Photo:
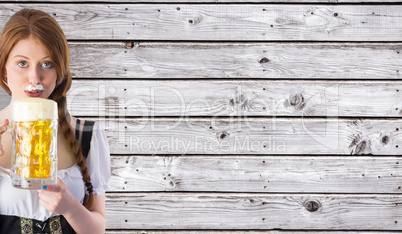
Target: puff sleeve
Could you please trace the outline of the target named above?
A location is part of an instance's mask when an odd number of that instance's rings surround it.
[[[111,176],[110,157],[110,153],[108,141],[104,130],[102,126],[97,122],[95,122],[92,135],[88,157],[86,161],[89,172],[91,177],[91,181],[93,188],[93,193],[98,195],[105,193],[108,188],[109,181]]]

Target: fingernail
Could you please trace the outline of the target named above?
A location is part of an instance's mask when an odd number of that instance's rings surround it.
[[[42,186],[42,189],[45,190],[47,189],[47,186]]]

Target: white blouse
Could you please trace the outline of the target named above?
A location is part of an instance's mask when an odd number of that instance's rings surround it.
[[[16,216],[44,221],[53,216],[59,215],[48,211],[40,205],[39,201],[38,190],[33,190],[17,189],[12,186],[10,176],[0,171],[0,215],[7,215]],[[103,129],[98,122],[95,122],[90,145],[90,149],[86,162],[91,178],[91,182],[93,186],[93,193],[98,195],[104,193],[108,188],[108,183],[111,175],[110,164],[110,153],[107,139]],[[58,176],[69,189],[74,196],[82,203],[86,192],[86,188],[82,179],[82,174],[79,166],[75,163],[72,167],[58,171]],[[11,170],[0,167],[3,170],[8,172]]]

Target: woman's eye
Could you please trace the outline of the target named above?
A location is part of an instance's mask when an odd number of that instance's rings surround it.
[[[28,63],[24,61],[20,61],[19,63],[18,61],[18,66],[22,67],[23,68],[27,67],[28,65]]]
[[[46,62],[42,63],[42,66],[46,68],[50,68],[54,66],[53,65],[51,62]]]

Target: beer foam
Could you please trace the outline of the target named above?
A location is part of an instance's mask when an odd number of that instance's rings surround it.
[[[26,88],[25,90],[29,91],[38,90],[43,90],[43,86],[40,84],[34,86],[31,84],[29,84]]]
[[[55,101],[49,99],[37,98],[21,98],[23,99],[18,99],[12,102],[12,121],[16,122],[27,121],[50,120],[57,120],[58,115],[57,104]]]

